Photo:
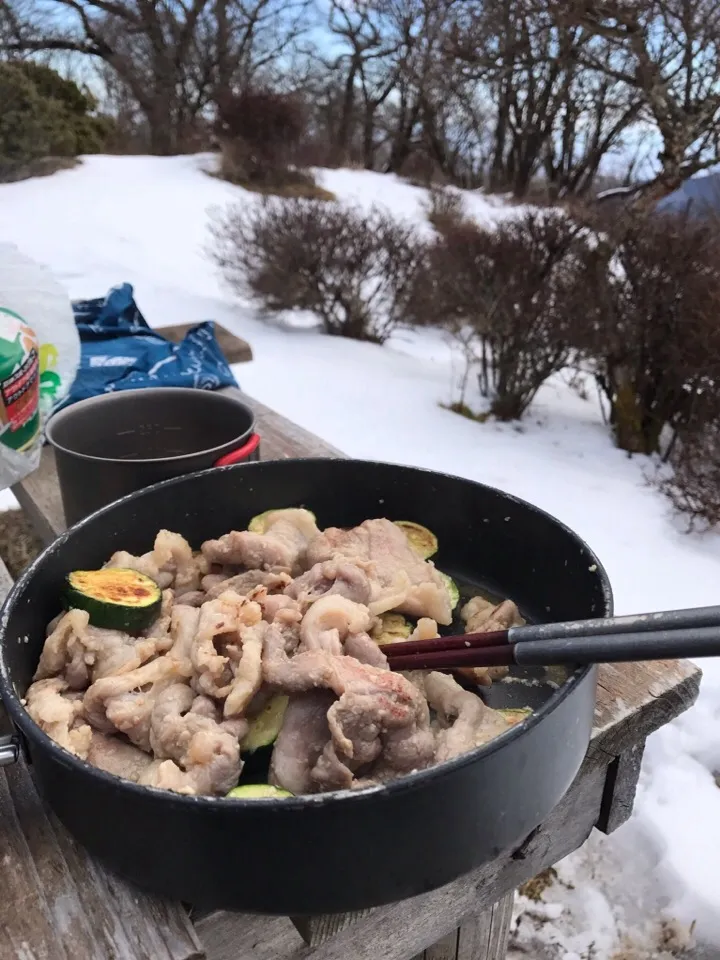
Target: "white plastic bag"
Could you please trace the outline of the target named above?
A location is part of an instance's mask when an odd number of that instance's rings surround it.
[[[42,445],[43,427],[54,406],[66,396],[75,378],[80,360],[80,343],[68,294],[49,270],[22,254],[14,245],[0,243],[0,490],[21,480],[38,466]]]

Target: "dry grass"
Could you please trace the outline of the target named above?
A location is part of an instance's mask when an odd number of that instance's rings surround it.
[[[0,555],[12,577],[16,579],[22,572],[39,554],[43,548],[24,512],[18,509],[0,512]]]
[[[519,893],[534,902],[540,902],[545,891],[554,884],[557,879],[557,872],[553,867],[549,867],[519,887]]]
[[[251,192],[266,196],[274,196],[283,199],[306,199],[333,202],[338,198],[331,192],[318,185],[311,174],[300,170],[287,172],[283,177],[275,181],[271,179],[261,181],[249,180],[243,177],[230,175],[222,165],[218,171],[205,170],[208,174],[218,179],[224,180]]]
[[[333,201],[337,199],[335,195],[311,180],[306,181],[299,181],[278,185],[232,181],[237,185],[249,191],[267,196],[275,196],[285,199],[310,199],[326,201]]]
[[[484,423],[490,418],[490,411],[478,412],[474,412],[468,405],[459,401],[448,404],[440,404],[441,408],[445,409],[460,415],[466,418],[480,423]]]

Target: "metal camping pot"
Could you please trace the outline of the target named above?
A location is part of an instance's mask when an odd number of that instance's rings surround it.
[[[259,437],[254,431],[254,412],[231,394],[188,388],[152,388],[114,392],[84,400],[63,409],[50,418],[46,428],[46,439],[54,448],[66,523],[71,526],[96,510],[126,495],[161,481],[209,468],[259,459]]]

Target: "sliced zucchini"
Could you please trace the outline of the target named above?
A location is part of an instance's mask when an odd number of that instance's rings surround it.
[[[244,799],[276,799],[287,798],[295,796],[288,791],[269,784],[246,784],[234,788],[227,793],[227,798]]]
[[[270,515],[277,512],[283,508],[273,508],[275,509],[268,510],[252,518],[248,525],[248,531],[253,533],[264,534],[267,529],[267,520]],[[307,511],[313,518],[316,522],[316,517],[311,511]]]
[[[523,708],[508,708],[496,710],[497,712],[504,716],[512,725],[517,725],[527,718],[533,712],[532,708],[527,707]]]
[[[251,721],[249,729],[241,744],[241,753],[254,753],[258,750],[272,745],[276,740],[282,726],[289,699],[286,695],[279,694],[272,697],[260,713]]]
[[[451,607],[454,610],[458,605],[460,598],[459,590],[454,580],[446,574],[440,571],[439,572],[444,581],[450,597]]]
[[[161,589],[153,579],[135,570],[111,567],[92,571],[74,571],[68,575],[64,593],[64,603],[69,608],[77,608],[87,611],[91,625],[103,628],[119,630],[136,635],[149,626],[159,615],[162,599]]]
[[[423,559],[427,559],[433,556],[438,550],[438,540],[434,533],[427,528],[421,525],[411,521],[396,521],[395,525],[399,527],[405,533],[410,544]]]
[[[402,615],[394,613],[384,613],[379,619],[379,623],[372,632],[372,637],[379,645],[401,641],[408,638],[412,631],[412,626]]]

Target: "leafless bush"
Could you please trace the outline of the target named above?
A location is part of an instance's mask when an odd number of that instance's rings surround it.
[[[270,91],[248,90],[238,94],[227,92],[218,98],[218,122],[216,131],[221,147],[221,172],[224,178],[239,184],[268,191],[290,187],[313,187],[315,183],[311,175],[294,167],[293,162],[305,128],[305,117],[302,104],[295,98]]]
[[[435,187],[430,190],[426,206],[427,219],[439,234],[444,234],[466,223],[467,219],[462,195],[459,191],[449,188],[439,188]]]
[[[231,286],[254,293],[269,310],[308,309],[320,315],[327,333],[380,343],[385,341],[404,314],[416,272],[422,260],[422,245],[412,226],[400,223],[376,208],[367,214],[331,203],[298,199],[283,201],[269,197],[257,206],[243,204],[215,224],[213,255]]]
[[[670,470],[659,474],[658,485],[670,500],[674,508],[688,518],[690,528],[707,527],[720,523],[720,420],[716,419],[704,424],[692,425],[681,427],[669,458]]]
[[[421,324],[442,324],[461,344],[468,362],[460,403],[464,404],[464,393],[470,371],[477,369],[481,393],[491,399],[491,412],[501,420],[520,418],[548,376],[564,368],[569,356],[568,330],[578,299],[576,250],[580,244],[578,226],[562,215],[552,212],[530,214],[521,219],[506,221],[490,232],[466,222],[447,231],[428,249],[426,269],[420,270],[408,311],[410,321]]]
[[[610,407],[610,420],[618,446],[630,452],[652,453],[659,450],[661,433],[666,426],[676,430],[698,417],[707,407],[705,400],[710,385],[720,382],[720,247],[716,232],[710,225],[684,217],[656,215],[628,209],[624,213],[588,221],[596,232],[597,243],[587,249],[582,263],[580,283],[585,292],[585,308],[577,315],[573,330],[573,343],[583,351]]]

